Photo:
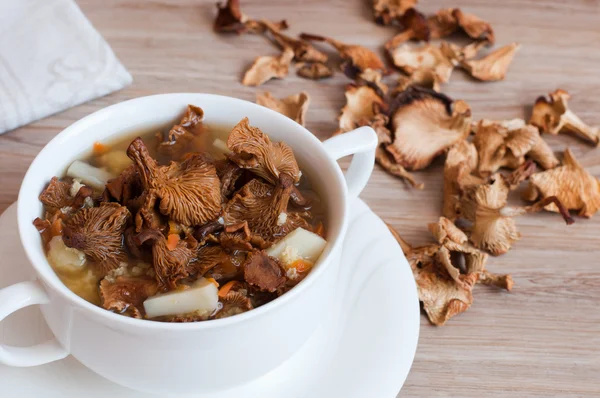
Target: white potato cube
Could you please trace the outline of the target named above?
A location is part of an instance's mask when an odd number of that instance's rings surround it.
[[[145,300],[143,304],[147,315],[150,318],[161,316],[185,314],[195,312],[208,315],[216,310],[218,303],[218,289],[213,283],[205,278],[201,278],[189,288],[185,290],[156,295]]]
[[[86,263],[86,257],[84,253],[74,248],[70,248],[65,245],[61,236],[54,236],[49,242],[47,256],[49,262],[54,268],[66,271],[75,271],[80,270]]]
[[[227,146],[227,143],[221,139],[220,138],[216,138],[213,142],[213,146],[217,152],[221,154],[226,155],[231,152]]]
[[[86,185],[90,186],[94,189],[99,190],[103,190],[108,180],[115,177],[115,175],[103,169],[92,166],[87,163],[77,160],[75,160],[69,167],[67,171],[68,176],[79,179],[81,181]]]
[[[107,153],[98,157],[98,161],[101,166],[105,168],[110,172],[116,175],[120,174],[122,172],[133,163],[131,159],[127,156],[125,151],[121,150],[115,150]]]
[[[301,228],[297,228],[282,239],[270,247],[266,251],[269,256],[277,258],[286,264],[290,261],[291,253],[301,259],[314,263],[316,262],[326,246],[327,241],[320,236],[314,233]]]

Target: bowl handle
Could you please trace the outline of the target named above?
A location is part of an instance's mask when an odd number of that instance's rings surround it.
[[[378,140],[375,131],[370,127],[364,126],[343,134],[338,135],[323,142],[326,151],[330,157],[336,160],[349,155],[354,155],[350,165],[346,173],[346,184],[349,197],[357,197],[366,185],[374,168],[375,152]]]
[[[60,345],[56,339],[52,339],[43,343],[29,347],[17,347],[5,345],[0,345],[0,363],[11,366],[23,367],[40,365],[68,357],[68,352]],[[48,303],[49,299],[45,291],[37,281],[28,281],[15,284],[0,290],[0,322],[6,317],[16,311],[31,305],[44,304]]]

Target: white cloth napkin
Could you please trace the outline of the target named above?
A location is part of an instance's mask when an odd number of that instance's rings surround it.
[[[118,60],[112,50],[83,14],[73,0],[0,0],[0,134],[26,124],[120,89],[130,84],[133,78]]]

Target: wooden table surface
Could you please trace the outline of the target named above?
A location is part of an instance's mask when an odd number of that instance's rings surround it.
[[[422,316],[420,342],[412,370],[399,397],[562,396],[600,396],[600,214],[590,220],[579,218],[568,228],[556,214],[544,213],[519,217],[518,225],[523,237],[507,255],[489,259],[490,270],[512,274],[517,286],[511,294],[477,286],[471,309],[449,321],[445,327],[434,327]],[[306,126],[323,140],[336,129],[336,117],[344,102],[344,87],[348,82],[342,74],[320,83],[302,79],[292,74],[283,81],[272,81],[258,89],[241,86],[240,77],[256,56],[278,53],[268,41],[258,36],[216,36],[210,28],[216,11],[213,1],[78,0],[80,7],[108,42],[134,78],[133,86],[0,136],[0,212],[17,199],[18,187],[32,159],[51,138],[76,120],[103,107],[134,97],[167,92],[209,92],[253,100],[257,91],[265,89],[281,97],[306,89],[312,98]],[[527,117],[527,107],[540,95],[561,87],[574,95],[570,107],[591,124],[600,124],[600,2],[593,0],[505,0],[466,0],[451,3],[492,22],[498,45],[517,41],[523,44],[504,82],[477,83],[458,70],[443,91],[452,97],[465,100],[472,106],[474,119]],[[272,1],[242,0],[244,12],[256,17],[288,19],[291,33],[314,32],[380,50],[383,43],[395,33],[395,28],[375,26],[367,0],[340,1]],[[382,218],[395,226],[411,243],[429,242],[426,224],[437,220],[441,210],[442,162],[438,162],[429,170],[416,174],[427,185],[423,191],[412,190],[377,168],[362,197]],[[600,176],[600,150],[582,144],[572,137],[552,137],[547,140],[557,152],[569,146],[592,173]],[[423,1],[420,10],[430,14],[445,5],[439,1]]]

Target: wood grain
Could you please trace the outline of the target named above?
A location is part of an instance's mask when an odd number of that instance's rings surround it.
[[[588,220],[578,218],[576,224],[567,228],[557,215],[545,213],[520,217],[518,224],[523,237],[508,254],[489,261],[491,271],[512,273],[517,285],[511,294],[478,286],[472,308],[438,329],[422,318],[421,338],[414,366],[399,397],[485,397],[600,396],[600,233],[600,215]],[[344,102],[343,90],[348,81],[341,75],[318,83],[298,78],[292,73],[286,80],[269,82],[259,89],[244,87],[239,83],[242,73],[256,56],[278,53],[262,36],[216,36],[210,28],[216,10],[212,1],[79,0],[82,9],[135,78],[131,87],[0,136],[0,212],[17,199],[18,187],[32,159],[51,138],[74,121],[105,106],[138,96],[171,92],[210,92],[252,100],[258,90],[269,90],[280,97],[306,89],[312,98],[307,127],[323,140],[337,128],[335,118]],[[466,0],[452,3],[487,20],[495,27],[498,46],[518,40],[523,46],[503,83],[477,83],[458,70],[443,91],[471,103],[475,119],[524,117],[536,97],[560,87],[573,93],[572,108],[590,124],[600,124],[600,23],[600,2],[593,0],[505,0]],[[283,0],[270,2],[251,0],[242,2],[247,15],[272,19],[287,18],[291,33],[314,32],[380,50],[382,45],[396,30],[374,25],[367,0],[303,1]],[[441,205],[441,161],[417,176],[427,187],[417,192],[377,169],[362,197],[385,220],[393,224],[411,243],[422,243],[430,240],[425,224],[437,220]],[[570,137],[550,137],[548,141],[557,152],[570,145],[583,164],[596,175],[600,175],[600,150],[585,145]],[[428,14],[448,4],[440,0],[425,2],[420,8]]]

